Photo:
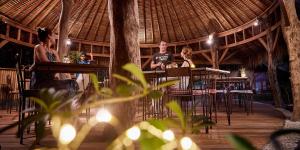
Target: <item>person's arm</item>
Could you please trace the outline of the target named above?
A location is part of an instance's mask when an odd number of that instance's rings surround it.
[[[55,61],[57,62],[61,62],[57,51],[55,50],[53,50],[53,52],[55,56]]]
[[[151,61],[151,69],[156,69],[156,68],[161,66],[161,63],[154,64],[156,63],[153,61]]]
[[[49,62],[49,60],[46,54],[46,50],[40,46],[36,46],[34,50],[36,54],[36,56],[40,62]]]

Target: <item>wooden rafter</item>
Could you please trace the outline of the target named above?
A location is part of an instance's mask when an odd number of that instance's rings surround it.
[[[152,7],[152,0],[150,0],[150,11],[151,21],[152,19],[151,24],[151,36],[152,42],[153,44],[155,40],[155,36],[154,31],[155,33],[154,28],[153,18]]]
[[[47,0],[43,5],[37,6],[39,7],[35,9],[38,9],[38,12],[33,13],[33,15],[31,16],[27,16],[25,19],[24,17],[24,21],[22,21],[23,24],[28,26],[30,23],[31,22],[36,19],[37,16],[41,14],[44,9],[51,4],[52,0]]]
[[[178,18],[177,12],[176,12],[172,1],[170,2],[172,7],[171,6],[172,10],[173,12],[174,10],[175,16],[179,24],[179,27],[181,32],[184,39],[185,41],[186,39],[186,37],[184,33],[182,28],[182,24],[180,20]]]
[[[160,13],[162,13],[162,17],[163,15],[162,19],[164,23],[163,24],[165,25],[165,29],[167,34],[167,39],[168,37],[167,41],[169,42],[170,41],[170,37],[168,27],[166,22],[164,10],[162,6],[161,0],[156,0],[158,1],[158,5],[159,5],[161,10]],[[159,21],[159,18],[158,19]]]
[[[205,53],[200,53],[203,57],[211,63],[212,63],[212,61],[211,57],[210,57]]]
[[[221,63],[227,54],[229,50],[229,48],[226,48],[223,52],[219,60],[219,64],[221,64]]]
[[[144,19],[143,17],[144,25],[144,40],[146,44],[147,42],[147,29],[146,16],[147,18],[146,13],[146,4],[145,0],[142,0],[143,8],[143,15]]]
[[[101,16],[100,19],[99,23],[98,23],[96,32],[94,33],[96,33],[94,37],[92,38],[95,42],[96,40],[96,38],[98,34],[100,27],[100,25],[102,22],[103,17],[106,11],[107,7],[108,3],[107,5],[108,1],[109,0],[105,0],[106,4],[105,2],[105,7],[102,12],[100,16]]]
[[[142,69],[143,69],[152,61],[152,57],[149,57],[146,62],[142,65]]]
[[[9,41],[8,40],[4,40],[0,42],[0,48],[1,48],[6,45]]]
[[[196,31],[198,32],[198,35],[201,35],[201,27],[198,26],[195,22],[196,21],[191,20],[191,21],[193,24],[197,29]],[[188,14],[190,15],[185,15],[188,16],[194,16],[194,13],[197,17],[197,13],[194,11],[193,10],[191,14],[190,11],[185,11],[190,13]],[[186,1],[182,1],[184,2],[183,8],[184,6],[185,10],[189,10],[190,8],[187,6],[187,2]],[[191,4],[193,3],[188,3],[189,5],[193,5]],[[190,2],[189,0],[188,2]],[[192,7],[194,6],[190,6]]]
[[[88,35],[90,35],[91,30],[92,26],[94,23],[94,21],[97,19],[95,19],[98,14],[99,11],[101,7],[101,4],[104,4],[103,3],[104,0],[101,0],[99,5],[98,3],[98,6],[97,6],[95,14],[92,16],[92,20],[90,24],[88,26],[88,30],[87,31],[84,39],[87,39]]]
[[[169,13],[167,13],[171,21],[171,24],[174,35],[176,41],[178,41],[177,35],[175,30],[174,27],[173,23],[174,25],[173,20],[170,14],[169,8],[167,5],[167,12]],[[168,3],[165,4],[168,5]]]
[[[216,8],[219,12],[219,13],[223,14],[224,21],[228,24],[230,28],[233,28],[234,26],[232,23],[234,22],[227,11],[227,10],[224,9],[222,5],[221,7],[219,3],[215,1],[211,1],[214,7],[216,7]]]
[[[35,27],[40,24],[41,21],[45,19],[45,17],[56,7],[54,6],[58,7],[58,5],[60,1],[61,0],[54,0],[52,3],[51,2],[47,8],[47,10],[40,14],[37,18],[37,15],[36,18],[31,20],[28,24],[30,25],[28,26]]]
[[[189,4],[190,4],[192,9],[196,14],[198,19],[204,28],[206,32],[206,34],[210,34],[207,27],[203,21],[200,15],[193,5],[192,4],[191,0],[188,0]],[[200,8],[202,9],[201,6]]]
[[[193,36],[191,37],[195,38],[195,36],[192,30],[191,29],[190,24],[190,20],[186,20],[186,24],[184,25],[186,25],[188,30],[189,30],[189,33]],[[182,6],[186,6],[183,4],[178,6],[180,10],[180,12],[183,12],[181,14],[185,16],[186,17],[187,17],[191,15],[187,15],[184,10],[185,10],[188,8],[182,9],[181,5]],[[182,2],[182,0],[178,0],[181,2]],[[194,23],[193,21],[192,23]]]
[[[233,52],[224,59],[222,60],[224,61],[228,60],[238,53],[238,51],[235,51]]]
[[[158,23],[158,30],[160,37],[159,36],[159,41],[163,40],[162,39],[162,35],[161,30],[160,23],[158,15],[157,6],[156,8],[157,4],[156,6],[156,2],[157,1],[153,0],[154,2],[155,12]]]
[[[217,17],[216,13],[213,11],[207,2],[207,1],[204,0],[203,2],[204,2],[208,9],[213,15],[214,17],[213,18],[215,19],[222,29],[223,30],[225,30],[224,26],[220,23],[219,17]],[[220,18],[221,18],[221,17],[220,16]]]

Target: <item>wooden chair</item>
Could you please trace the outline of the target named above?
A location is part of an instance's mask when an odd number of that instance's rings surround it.
[[[179,98],[178,101],[182,108],[183,108],[185,115],[187,115],[191,109],[191,113],[193,117],[195,110],[195,102],[193,98],[193,89],[192,91],[193,84],[192,79],[192,75],[190,67],[180,67],[178,68],[167,68],[165,72],[166,80],[166,81],[175,80],[179,80],[179,82],[173,86],[167,87],[166,94],[168,96],[168,100],[172,100],[172,98]]]
[[[26,72],[25,68],[22,68],[20,62],[20,58],[18,54],[16,56],[17,63],[16,64],[16,72],[18,84],[19,96],[19,120],[18,118],[19,124],[18,128],[20,140],[20,144],[23,144],[24,136],[24,131],[23,133],[25,127],[22,121],[24,120],[26,116],[31,115],[33,114],[31,113],[26,113],[23,111],[27,109],[25,108],[34,107],[35,107],[35,104],[31,102],[29,98],[32,97],[39,97],[39,91],[37,90],[31,90],[27,88],[26,87],[26,82],[28,82],[28,79],[26,79],[25,70]],[[28,132],[31,130],[27,130]]]

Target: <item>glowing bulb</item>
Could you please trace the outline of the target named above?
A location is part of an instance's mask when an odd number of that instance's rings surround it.
[[[68,124],[64,124],[61,128],[60,130],[59,139],[60,143],[65,144],[69,144],[76,136],[76,131],[74,127],[72,125]]]
[[[213,40],[211,39],[209,39],[205,42],[210,45],[213,43]]]
[[[208,39],[211,40],[213,39],[213,34],[210,34]]]
[[[140,129],[137,127],[135,126],[131,128],[126,131],[126,134],[128,138],[132,140],[136,140],[140,137],[141,133]]]
[[[168,130],[164,131],[162,135],[164,137],[162,138],[168,141],[170,141],[174,140],[175,137],[173,132],[171,130]]]
[[[259,25],[259,21],[258,20],[254,20],[256,21],[252,24],[255,26],[258,26]]]
[[[188,137],[183,137],[180,141],[181,146],[184,150],[191,149],[193,143],[191,139]]]
[[[112,118],[112,117],[111,113],[107,110],[105,109],[101,109],[97,112],[96,116],[96,120],[99,122],[110,122]]]
[[[71,45],[71,43],[72,43],[70,39],[67,39],[66,42],[67,45]]]

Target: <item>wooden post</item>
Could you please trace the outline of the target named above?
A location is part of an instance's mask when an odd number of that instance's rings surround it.
[[[66,56],[67,55],[69,50],[66,44],[66,40],[68,39],[68,34],[69,30],[68,23],[72,6],[74,2],[73,1],[75,0],[61,0],[62,5],[62,9],[59,21],[58,41],[58,50],[57,48],[59,55],[60,59],[62,60],[64,56]]]
[[[261,43],[265,48],[267,52],[268,62],[268,75],[271,89],[275,104],[275,107],[281,107],[282,105],[282,97],[281,92],[278,81],[277,74],[277,63],[276,59],[275,62],[273,56],[277,44],[279,32],[279,27],[276,31],[275,37],[272,32],[270,30],[266,37],[267,39],[266,41],[261,38],[259,40]]]
[[[300,46],[300,22],[297,17],[296,9],[295,4],[295,0],[282,0],[282,14],[287,14],[285,19],[285,15],[282,15],[283,17],[282,29],[284,38],[286,42],[288,49],[290,66],[290,70],[291,78],[290,76],[293,96],[293,113],[292,120],[296,121],[300,121],[300,78],[299,80],[300,74],[300,50],[299,52]],[[290,26],[284,26],[286,25],[284,21],[287,21],[288,19],[289,25]]]
[[[114,88],[121,82],[112,77],[112,74],[116,73],[125,76],[129,77],[130,76],[127,71],[124,71],[121,67],[127,63],[131,62],[137,64],[140,68],[141,66],[140,54],[138,33],[139,27],[138,2],[137,0],[108,0],[108,9],[110,24],[110,62],[109,69],[110,77],[110,84],[112,89],[116,89]],[[119,119],[123,126],[125,128],[131,125],[135,114],[134,103],[130,102],[128,103],[118,104],[114,109],[116,117]]]

